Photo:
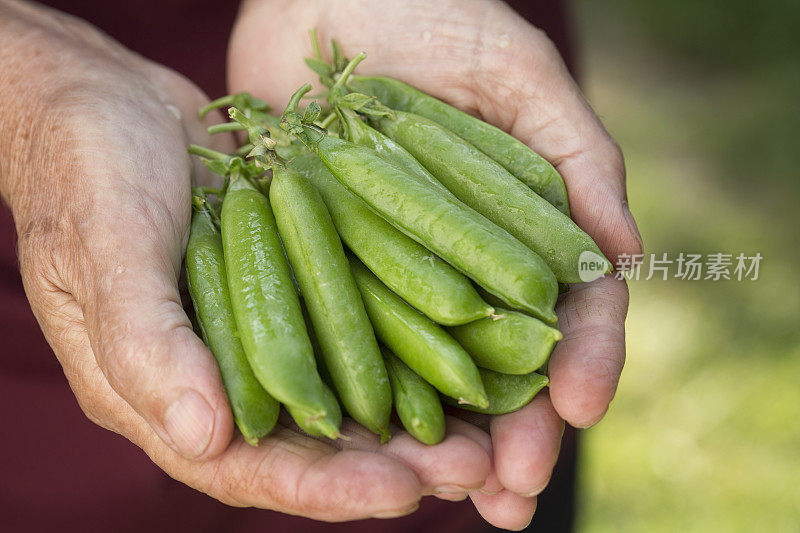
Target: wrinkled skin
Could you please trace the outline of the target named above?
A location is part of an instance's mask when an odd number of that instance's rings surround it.
[[[342,429],[352,440],[332,444],[304,436],[287,419],[255,449],[234,435],[231,414],[212,355],[192,331],[179,295],[180,266],[189,228],[189,184],[210,179],[185,153],[189,142],[230,150],[231,138],[209,139],[194,112],[207,98],[187,80],[128,51],[79,20],[8,0],[0,1],[0,193],[11,208],[19,237],[20,268],[30,304],[85,414],[97,424],[121,434],[143,449],[167,474],[228,504],[261,507],[331,521],[403,515],[414,510],[423,494],[454,500],[470,495],[484,518],[501,527],[520,528],[532,518],[536,494],[545,487],[557,454],[564,422],[585,428],[601,418],[614,392],[624,356],[623,322],[628,300],[624,284],[607,278],[572,291],[558,305],[564,337],[551,362],[552,388],[518,413],[470,422],[449,416],[447,438],[438,446],[426,447],[396,428],[387,445],[350,421]],[[231,45],[230,78],[232,89],[248,88],[282,106],[290,92],[310,77],[299,60],[310,52],[305,29],[317,25],[324,39],[336,32],[349,53],[362,47],[372,54],[362,72],[377,68],[482,116],[525,140],[557,164],[566,179],[576,220],[613,260],[617,252],[637,252],[641,245],[624,214],[624,171],[620,153],[581,98],[549,42],[500,3],[460,3],[458,22],[443,23],[457,8],[440,2],[434,11],[413,4],[368,7],[342,1],[336,15],[322,12],[323,4],[255,2],[245,5]],[[490,37],[498,26],[516,46],[506,48],[490,43],[475,55],[475,44]],[[486,70],[499,59],[516,67],[499,75]],[[378,34],[403,56],[369,42]],[[431,27],[431,50],[415,37]],[[258,31],[268,23],[276,33]]]
[[[320,0],[250,0],[242,8],[229,50],[229,83],[231,91],[248,90],[281,108],[295,89],[315,77],[301,59],[313,55],[306,29],[316,27],[323,46],[336,37],[348,58],[363,50],[369,55],[359,68],[359,74],[392,76],[480,117],[521,139],[553,163],[565,179],[574,220],[591,235],[613,263],[620,253],[641,253],[642,241],[627,205],[624,164],[620,150],[591,109],[567,71],[555,47],[541,31],[524,21],[502,2],[485,0],[425,2],[372,2],[364,0],[340,0],[333,4]],[[476,426],[489,430],[490,437],[472,435],[492,454],[492,471],[483,490],[468,493],[479,511],[493,525],[519,530],[529,522],[536,506],[536,495],[546,486],[558,453],[564,420],[575,427],[589,427],[602,418],[615,392],[625,356],[624,323],[628,302],[626,283],[608,277],[574,288],[558,302],[557,311],[564,336],[552,356],[549,369],[552,386],[519,412],[490,419],[469,418]]]

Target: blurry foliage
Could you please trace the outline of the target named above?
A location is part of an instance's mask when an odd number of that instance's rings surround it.
[[[626,155],[630,204],[642,231],[647,253],[761,253],[764,257],[758,282],[631,281],[631,303],[628,321],[628,358],[618,393],[605,420],[585,434],[582,460],[579,530],[584,532],[697,531],[796,531],[800,522],[800,460],[800,325],[800,214],[796,208],[800,193],[800,2],[774,0],[759,2],[684,1],[652,2],[582,0],[575,3],[583,54],[584,83],[587,96]]]
[[[653,44],[667,51],[678,53],[695,62],[701,62],[708,66],[735,68],[756,66],[764,61],[773,62],[791,61],[796,62],[800,59],[800,41],[797,34],[800,21],[800,3],[796,0],[675,0],[667,2],[643,2],[639,0],[609,0],[600,4],[611,10],[623,12],[635,20],[641,30],[646,33]]]

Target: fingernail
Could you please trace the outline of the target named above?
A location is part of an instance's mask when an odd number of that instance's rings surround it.
[[[186,390],[166,409],[164,417],[164,427],[172,442],[172,446],[183,456],[189,458],[196,458],[203,454],[210,443],[214,422],[214,413],[201,394],[193,390]]]
[[[438,486],[433,489],[434,494],[453,493],[465,493],[470,489],[456,485],[446,485],[442,486]]]
[[[456,502],[465,500],[468,496],[468,493],[464,492],[458,493],[443,492],[445,493],[437,493],[436,497],[447,501]]]
[[[376,513],[372,514],[373,518],[385,519],[401,517],[416,511],[420,504],[415,504],[408,508],[400,510],[389,510]]]
[[[525,494],[520,495],[526,498],[531,498],[537,496],[546,488],[549,483],[549,477],[548,480],[538,488],[526,494]]]
[[[637,225],[627,202],[627,201],[623,203],[623,214],[625,218],[630,230],[637,240],[639,244],[640,251],[643,251],[643,241]]]
[[[483,494],[492,496],[495,495],[499,494],[503,490],[502,488],[498,490],[494,491],[487,490],[482,488],[483,489],[479,489],[479,492],[483,493]]]

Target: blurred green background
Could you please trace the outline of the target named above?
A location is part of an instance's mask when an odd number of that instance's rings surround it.
[[[800,531],[800,215],[800,169],[800,4],[797,0],[640,2],[632,0],[577,0],[573,4],[579,31],[583,85],[588,98],[626,154],[630,205],[639,223],[647,253],[762,253],[759,281],[630,281],[631,301],[628,322],[628,358],[617,395],[605,420],[584,434],[580,473],[579,532]]]

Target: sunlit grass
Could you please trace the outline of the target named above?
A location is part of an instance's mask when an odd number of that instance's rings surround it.
[[[587,1],[577,4],[584,40],[587,95],[626,154],[631,205],[639,223],[648,253],[761,253],[764,257],[758,282],[631,281],[631,306],[628,321],[628,360],[616,398],[606,419],[584,435],[579,530],[588,532],[695,531],[797,531],[800,525],[800,297],[797,215],[787,210],[800,196],[800,179],[784,153],[763,161],[778,146],[786,146],[788,112],[783,118],[775,94],[782,94],[780,71],[770,71],[771,81],[751,72],[705,73],[700,68],[655,49],[637,31],[619,31],[632,21],[600,13],[601,7]],[[748,154],[748,130],[760,133]]]

